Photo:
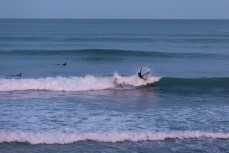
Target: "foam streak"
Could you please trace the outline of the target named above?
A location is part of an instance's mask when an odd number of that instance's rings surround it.
[[[229,139],[229,133],[214,133],[210,132],[194,131],[179,131],[175,132],[114,132],[92,133],[74,133],[70,134],[64,133],[42,133],[20,132],[0,132],[0,143],[7,142],[26,142],[32,144],[67,144],[76,142],[80,141],[84,141],[88,140],[102,142],[111,142],[111,143],[127,141],[137,142],[142,141],[149,141],[164,140],[168,138],[173,139],[195,139],[202,138],[225,139]]]

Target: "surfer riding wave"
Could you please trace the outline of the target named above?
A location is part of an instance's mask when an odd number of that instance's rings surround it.
[[[139,78],[140,78],[146,81],[149,77],[150,79],[150,75],[151,71],[149,68],[141,67],[140,71],[138,73]]]

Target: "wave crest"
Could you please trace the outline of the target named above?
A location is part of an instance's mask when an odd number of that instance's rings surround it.
[[[135,75],[127,77],[125,77],[121,76],[116,73],[111,77],[97,77],[90,75],[88,75],[84,77],[51,77],[35,79],[0,79],[0,91],[7,91],[28,90],[38,90],[59,91],[80,91],[95,90],[114,89],[118,87],[123,87],[123,88],[131,86],[132,87],[140,86],[149,84],[159,80],[161,78],[155,77],[151,77],[149,80],[145,81],[139,78]]]

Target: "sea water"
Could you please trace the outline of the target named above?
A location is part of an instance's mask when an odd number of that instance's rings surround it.
[[[220,152],[229,152],[229,20],[78,20],[0,19],[0,151],[5,153],[12,152],[22,153],[31,152],[160,152],[164,153],[173,152],[202,152],[213,153]],[[137,77],[137,73],[141,67],[149,67],[152,75],[147,82]],[[17,76],[20,72],[22,76]]]

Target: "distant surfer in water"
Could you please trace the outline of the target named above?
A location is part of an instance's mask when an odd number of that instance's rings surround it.
[[[23,75],[20,73],[16,75],[9,75],[12,76],[16,76],[21,77]]]
[[[67,65],[66,62],[63,64],[58,64],[56,65],[61,65],[66,66]]]
[[[139,78],[140,78],[146,81],[148,79],[143,77],[146,76],[150,74],[150,71],[146,72],[147,73],[142,74],[142,67],[138,73]]]

